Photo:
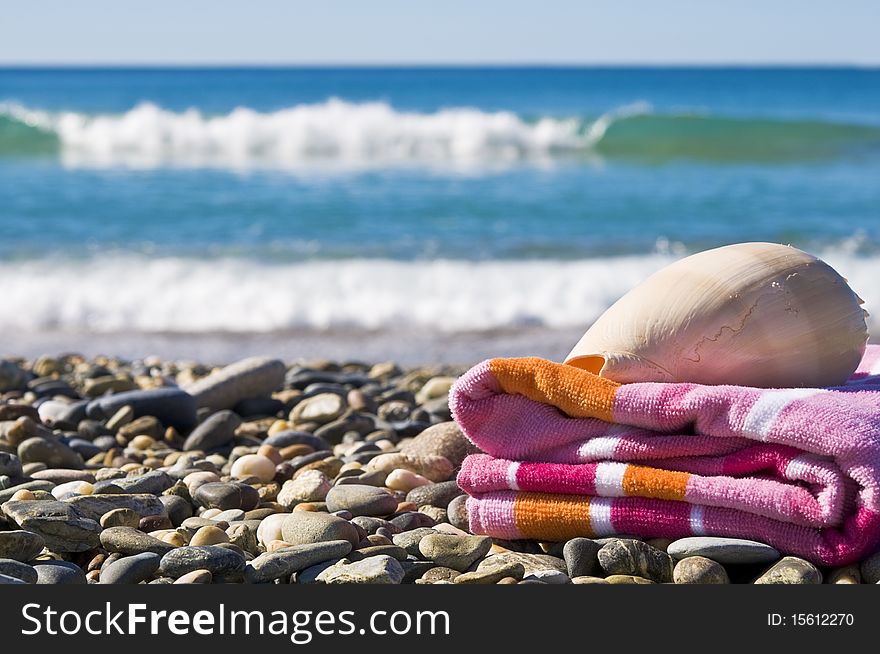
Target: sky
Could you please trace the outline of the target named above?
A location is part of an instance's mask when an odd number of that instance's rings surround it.
[[[309,0],[157,0],[130,2],[115,0],[30,0],[7,3],[0,15],[0,65],[35,64],[96,65],[164,64],[195,65],[249,64],[304,65],[377,64],[692,64],[829,64],[880,65],[880,0],[543,0],[537,3],[514,0]]]

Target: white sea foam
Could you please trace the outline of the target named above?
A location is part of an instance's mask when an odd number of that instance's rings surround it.
[[[260,166],[300,167],[322,161],[351,166],[402,163],[447,164],[466,165],[550,158],[559,153],[587,151],[600,140],[614,120],[651,111],[647,103],[639,102],[612,110],[590,123],[577,118],[544,117],[530,122],[510,111],[488,112],[473,108],[449,108],[427,113],[397,110],[385,102],[350,103],[337,98],[322,103],[304,104],[266,113],[241,106],[224,115],[209,116],[195,109],[175,113],[151,103],[143,103],[122,114],[87,114],[67,111],[50,112],[8,103],[0,104],[0,115],[58,135],[65,160],[71,164],[154,166],[160,165],[249,167]]]
[[[0,331],[32,332],[68,330],[88,333],[141,332],[205,333],[209,332],[268,333],[290,330],[413,330],[442,333],[477,332],[515,328],[561,329],[586,326],[616,299],[655,270],[676,259],[672,252],[571,261],[501,261],[469,262],[445,260],[406,262],[382,260],[311,261],[298,264],[266,264],[240,259],[202,260],[121,255],[81,262],[50,260],[0,263],[0,277],[3,281],[3,310],[0,314]],[[838,251],[826,253],[826,259],[848,278],[854,289],[866,300],[866,308],[880,307],[880,257],[856,256]]]

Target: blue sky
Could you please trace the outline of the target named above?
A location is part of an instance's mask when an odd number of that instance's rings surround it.
[[[692,64],[843,64],[880,65],[880,0],[593,0],[545,0],[537,3],[512,0],[443,0],[431,3],[417,0],[314,0],[306,3],[295,0],[153,0],[138,3],[119,0],[37,0],[7,4],[0,18],[0,64],[46,63],[57,64],[429,64],[433,63]]]

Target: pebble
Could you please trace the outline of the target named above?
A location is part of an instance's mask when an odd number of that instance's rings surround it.
[[[268,396],[275,390],[281,387],[284,382],[286,367],[281,360],[259,357],[251,357],[239,361],[214,372],[186,386],[186,390],[192,395],[198,407],[206,407],[216,410],[230,409],[243,400]]]
[[[723,566],[716,561],[700,556],[690,556],[678,561],[675,565],[673,572],[673,580],[675,584],[729,584],[730,580]]]
[[[156,515],[161,515],[165,513],[165,507],[161,500],[154,495],[142,493],[136,494],[108,493],[106,494],[95,494],[77,497],[67,500],[67,504],[73,508],[78,514],[95,521],[99,521],[103,515],[114,509],[130,509],[142,517]]]
[[[475,562],[487,554],[492,544],[491,538],[483,536],[458,536],[446,534],[435,533],[427,535],[420,540],[418,545],[419,551],[424,558],[434,561],[437,565],[450,568],[464,572]]]
[[[144,552],[139,554],[128,556],[118,559],[100,571],[99,584],[123,584],[132,585],[148,580],[160,567],[161,555],[150,552]]]
[[[0,575],[3,575],[19,579],[29,584],[35,584],[38,578],[37,573],[33,566],[15,559],[7,558],[0,558]]]
[[[173,546],[135,528],[123,526],[105,528],[100,535],[100,545],[109,552],[119,553],[125,555],[132,555],[147,552],[162,555],[172,550]]]
[[[325,542],[295,545],[278,550],[274,552],[261,554],[247,564],[244,574],[245,580],[249,583],[261,583],[283,578],[288,578],[292,574],[326,561],[339,559],[350,553],[353,544],[346,540],[332,540]]]
[[[400,584],[404,576],[404,571],[399,562],[390,556],[384,555],[378,555],[354,562],[344,560],[329,567],[317,576],[317,581],[327,584]]]
[[[822,584],[822,574],[814,565],[802,559],[791,556],[786,556],[771,567],[755,580],[754,584]]]
[[[389,473],[398,468],[406,469],[429,479],[434,482],[448,481],[455,471],[452,463],[444,457],[433,455],[409,455],[397,452],[377,455],[369,461],[366,467],[367,471],[381,471]]]
[[[5,559],[11,559],[16,561],[25,562],[29,561],[37,556],[42,550],[45,544],[43,537],[30,531],[18,530],[13,531],[0,531],[0,558]]]
[[[428,505],[443,508],[447,508],[455,498],[464,496],[464,492],[457,484],[455,480],[430,484],[415,488],[407,494],[407,501],[415,503],[417,505]]]
[[[511,561],[498,561],[496,556],[490,556],[479,563],[476,570],[455,576],[452,580],[454,584],[494,584],[505,578],[513,578],[519,581],[525,577],[525,569],[522,563]]]
[[[567,574],[572,578],[584,576],[597,576],[600,570],[600,566],[597,554],[602,546],[589,538],[575,538],[566,542],[563,548],[563,557],[566,564]]]
[[[382,489],[373,486],[358,484],[334,486],[326,496],[327,507],[330,512],[345,510],[356,516],[386,516],[392,513],[397,509],[398,501],[395,496]]]
[[[290,514],[286,517],[281,526],[281,534],[284,541],[293,545],[309,544],[329,541],[344,540],[349,542],[353,548],[357,546],[361,539],[357,529],[351,522],[329,514],[316,512],[298,511]]]
[[[519,563],[523,566],[525,577],[533,577],[545,571],[555,571],[561,573],[567,573],[567,568],[564,560],[550,555],[542,554],[534,554],[522,552],[505,551],[491,556],[495,563],[499,564],[508,562]]]
[[[419,457],[426,456],[440,456],[449,461],[453,467],[459,467],[466,456],[481,452],[461,431],[455,422],[449,421],[430,426],[401,447],[401,454]]]
[[[342,415],[346,409],[345,401],[339,394],[329,392],[319,394],[301,401],[295,406],[290,415],[290,420],[295,423],[312,422],[323,425],[336,419]]]
[[[448,522],[456,527],[465,531],[469,530],[469,521],[466,503],[467,499],[467,495],[459,495],[450,501],[446,509]]]
[[[225,447],[233,440],[236,430],[242,423],[241,417],[229,410],[222,410],[208,417],[205,421],[198,425],[186,439],[183,445],[183,451],[202,451],[206,452]]]
[[[661,583],[667,583],[673,581],[673,560],[668,554],[650,546],[642,541],[617,539],[602,546],[597,555],[602,570],[609,575],[630,575],[643,577]]]
[[[430,480],[422,476],[405,469],[395,469],[388,474],[385,481],[385,486],[390,489],[404,492],[408,492],[415,488],[432,484]]]
[[[860,584],[862,581],[860,571],[858,565],[849,565],[839,568],[833,569],[828,576],[827,583],[832,584]]]
[[[176,579],[187,573],[202,569],[210,571],[213,576],[230,577],[240,577],[245,568],[245,557],[234,549],[215,545],[194,547],[188,546],[175,548],[163,555],[161,560],[159,569],[162,575]]]
[[[97,521],[84,517],[69,502],[53,501],[8,501],[3,506],[3,511],[22,529],[40,535],[48,548],[58,552],[82,552],[98,546],[101,528]],[[17,558],[12,555],[6,558]]]
[[[393,535],[392,542],[406,551],[412,556],[420,558],[429,558],[423,556],[419,546],[420,541],[429,535],[438,533],[435,529],[429,528],[417,528],[412,530]]]
[[[324,501],[332,486],[327,476],[318,470],[306,470],[295,478],[285,482],[277,496],[277,502],[289,510],[298,504],[305,502],[317,502]]]
[[[193,499],[205,508],[216,508],[221,510],[236,509],[247,511],[257,507],[260,501],[258,491],[250,485],[240,483],[210,482],[199,486],[197,491],[193,494]]]
[[[172,582],[175,584],[211,584],[213,576],[210,570],[204,569],[197,569],[182,575]]]
[[[0,573],[0,585],[24,585],[28,583],[16,577],[15,577]]]
[[[276,474],[275,463],[267,457],[259,454],[250,454],[239,457],[232,465],[230,473],[232,477],[240,479],[246,479],[250,477],[255,477],[262,482],[267,482],[272,481]]]
[[[38,437],[32,437],[25,440],[18,445],[17,452],[18,457],[22,463],[42,463],[48,466],[58,468],[70,468],[79,469],[83,467],[84,462],[81,456],[61,441]]]
[[[228,536],[224,530],[214,526],[205,526],[198,529],[189,541],[189,545],[194,546],[206,546],[229,542],[230,540]]]
[[[571,577],[572,584],[580,585],[583,584],[608,584],[605,578],[590,576]]]
[[[34,567],[37,573],[37,579],[36,583],[40,585],[80,585],[87,584],[86,576],[83,570],[78,566],[71,562],[54,561],[42,561],[35,563]]]
[[[724,565],[742,565],[768,563],[779,560],[781,555],[777,550],[765,544],[751,540],[716,537],[699,536],[679,539],[669,544],[666,552],[675,559],[681,559],[691,556],[702,556],[713,560]]]
[[[125,508],[118,508],[107,512],[100,518],[100,525],[105,529],[112,527],[122,527],[137,528],[140,521],[140,515],[131,509]]]
[[[154,417],[167,426],[172,426],[183,432],[190,431],[196,424],[196,401],[191,395],[179,388],[169,387],[156,389],[131,391],[100,397],[88,403],[86,410],[88,417],[99,420],[109,418],[125,406],[130,407],[135,417],[147,415]]]
[[[604,580],[607,584],[618,585],[624,585],[639,584],[643,585],[656,583],[653,581],[640,576],[621,574],[614,574],[606,577]]]

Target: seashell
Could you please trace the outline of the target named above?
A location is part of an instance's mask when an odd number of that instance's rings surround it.
[[[667,266],[627,293],[594,322],[564,362],[622,383],[653,381],[737,385],[772,388],[837,386],[845,382],[863,357],[868,335],[865,312],[861,307],[862,302],[843,278],[824,261],[793,247],[769,243],[741,243],[701,252]]]

